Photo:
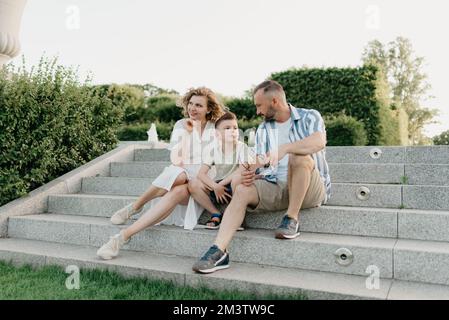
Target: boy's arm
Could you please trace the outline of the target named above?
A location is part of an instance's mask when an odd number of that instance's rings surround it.
[[[234,172],[224,179],[219,182],[219,184],[225,186],[231,183],[234,176],[239,175],[241,175],[241,171],[242,165],[240,165]]]
[[[210,168],[208,165],[204,164],[202,164],[199,171],[197,176],[206,186],[209,190],[213,190],[218,184],[212,179],[209,177],[208,173],[210,169]]]

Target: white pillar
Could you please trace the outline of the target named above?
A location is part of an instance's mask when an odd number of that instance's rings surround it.
[[[19,54],[20,50],[19,36],[21,20],[26,1],[27,0],[0,0],[0,67]]]

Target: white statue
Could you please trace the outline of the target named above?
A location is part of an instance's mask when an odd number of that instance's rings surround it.
[[[153,143],[159,143],[158,136],[155,123],[152,123],[150,128],[147,132],[148,138],[148,142]]]

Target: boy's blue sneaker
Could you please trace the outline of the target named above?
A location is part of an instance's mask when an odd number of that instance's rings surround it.
[[[194,264],[192,268],[193,271],[201,273],[211,273],[219,270],[229,268],[229,254],[221,250],[214,244],[203,256],[203,257]]]

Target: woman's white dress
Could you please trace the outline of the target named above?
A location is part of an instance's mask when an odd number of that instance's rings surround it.
[[[181,173],[185,172],[189,180],[195,178],[201,166],[203,153],[208,152],[214,142],[215,136],[215,127],[213,122],[207,121],[203,134],[200,136],[198,132],[194,129],[191,134],[185,129],[184,124],[187,119],[180,119],[175,125],[171,137],[168,149],[171,150],[172,155],[178,153],[182,156],[184,166],[180,167],[172,164],[164,169],[162,173],[154,180],[152,184],[157,187],[170,191],[174,182]],[[197,224],[199,218],[204,210],[191,196],[187,206],[183,205],[177,205],[170,216],[169,216],[159,224],[182,226],[186,229],[192,230]],[[147,207],[151,209],[162,198],[156,198],[148,203]],[[215,175],[212,169],[209,173],[212,178]]]

